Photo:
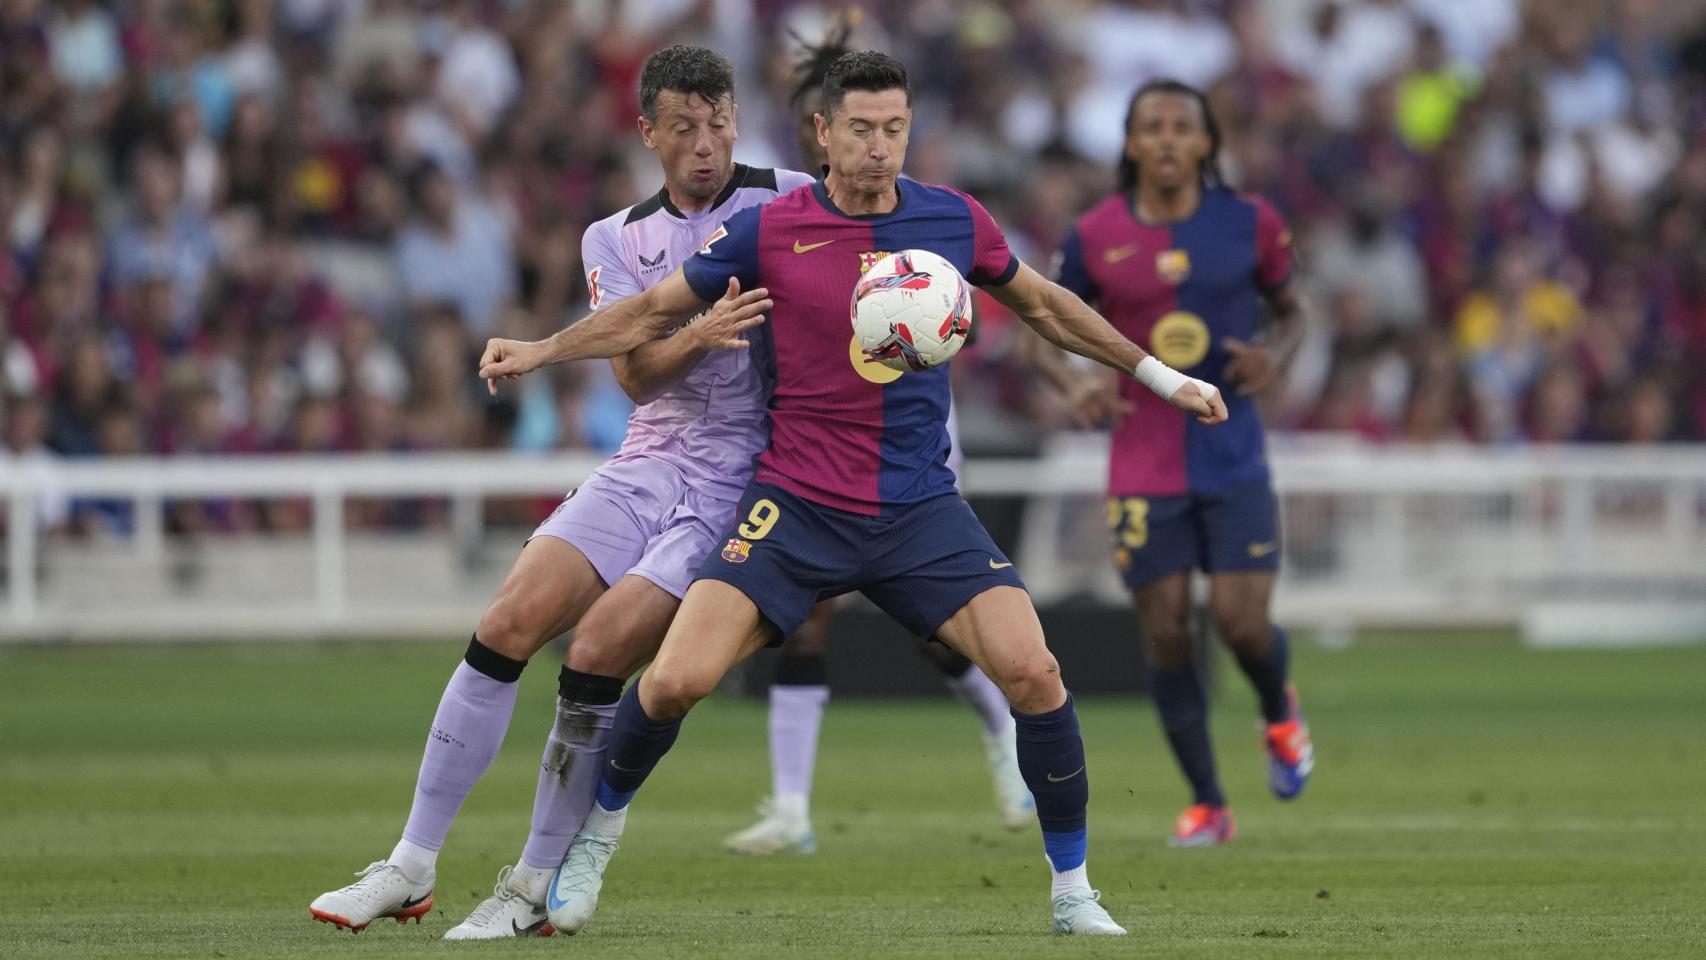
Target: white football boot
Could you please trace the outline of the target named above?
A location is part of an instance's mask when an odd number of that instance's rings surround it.
[[[605,872],[611,857],[619,846],[619,838],[590,832],[584,826],[573,840],[565,859],[551,879],[546,898],[546,916],[557,931],[572,935],[580,931],[590,920],[595,912]]]
[[[996,735],[984,734],[989,767],[994,787],[995,797],[1002,822],[1008,830],[1017,830],[1035,822],[1036,810],[1034,800],[1022,776],[1016,757],[1016,727],[1010,723],[1003,733]]]
[[[1072,890],[1053,896],[1053,933],[1064,935],[1087,935],[1122,936],[1127,934],[1127,930],[1117,924],[1099,903],[1100,891],[1086,890]]]
[[[483,901],[465,920],[445,933],[443,939],[448,941],[501,939],[527,937],[549,937],[555,932],[546,915],[542,891],[536,901],[532,891],[526,889],[511,865],[500,870],[492,896]]]
[[[796,798],[765,798],[758,807],[761,820],[752,826],[724,838],[725,848],[731,853],[760,856],[782,853],[811,854],[815,852],[815,835],[809,817],[804,796]]]
[[[420,884],[407,878],[398,867],[385,861],[377,861],[355,875],[360,878],[355,884],[322,894],[311,903],[309,910],[314,919],[359,933],[377,918],[392,917],[402,924],[413,918],[417,923],[433,906],[434,877],[430,875]]]

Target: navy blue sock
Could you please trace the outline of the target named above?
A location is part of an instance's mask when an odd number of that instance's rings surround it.
[[[656,765],[675,742],[681,726],[682,718],[665,721],[652,720],[640,704],[638,693],[640,684],[629,685],[618,703],[613,720],[604,764],[597,789],[597,799],[600,806],[612,811],[625,808]]]
[[[1032,715],[1012,711],[1016,726],[1017,758],[1022,775],[1033,796],[1043,833],[1046,853],[1055,871],[1071,870],[1084,863],[1087,845],[1086,817],[1089,791],[1084,749],[1073,701],[1070,696],[1062,706],[1047,713]]]
[[[1288,719],[1290,712],[1289,698],[1286,691],[1289,660],[1289,643],[1287,635],[1281,627],[1273,626],[1272,639],[1268,650],[1262,654],[1248,657],[1236,655],[1237,662],[1257,692],[1262,716],[1267,723],[1276,723]]]
[[[1181,769],[1193,790],[1195,803],[1224,806],[1225,798],[1218,783],[1209,735],[1206,693],[1194,665],[1171,672],[1153,667],[1150,673],[1150,689],[1159,712],[1164,731]]]

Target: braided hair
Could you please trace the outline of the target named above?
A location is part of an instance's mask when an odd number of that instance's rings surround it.
[[[862,11],[856,8],[843,13],[817,44],[809,43],[790,28],[789,36],[800,48],[800,54],[795,62],[794,71],[795,86],[788,102],[797,109],[810,94],[821,90],[824,79],[834,62],[849,51],[848,43],[854,29],[862,18]]]
[[[1200,90],[1181,81],[1170,79],[1158,79],[1147,82],[1135,92],[1129,106],[1124,128],[1128,136],[1136,121],[1138,107],[1144,96],[1161,93],[1178,94],[1194,99],[1198,106],[1210,144],[1209,151],[1200,164],[1199,173],[1203,186],[1212,187],[1224,186],[1224,178],[1219,165],[1219,154],[1222,143],[1221,132],[1207,96]],[[1140,173],[1137,162],[1129,156],[1122,153],[1118,171],[1119,191],[1132,192],[1137,189]]]

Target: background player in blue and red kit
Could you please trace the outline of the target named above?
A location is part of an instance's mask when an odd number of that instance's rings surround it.
[[[890,56],[865,50],[840,57],[826,75],[817,130],[831,160],[827,178],[732,219],[681,269],[654,287],[542,342],[492,341],[482,359],[482,377],[515,376],[548,362],[625,352],[728,292],[739,310],[770,311],[770,320],[752,334],[753,361],[771,380],[771,435],[724,546],[702,566],[653,664],[619,704],[596,805],[559,872],[567,899],[560,926],[583,923],[592,913],[632,797],[676,738],[684,715],[740,660],[796,628],[819,596],[858,590],[920,637],[934,633],[982,668],[1005,692],[1015,717],[1020,768],[1034,797],[1052,874],[1053,929],[1068,934],[1124,934],[1099,905],[1086,874],[1088,774],[1075,712],[1028,595],[1008,562],[957,492],[946,462],[947,369],[903,374],[867,360],[852,337],[847,308],[861,269],[888,252],[922,247],[943,256],[1056,345],[1134,375],[1207,424],[1225,419],[1217,389],[1173,371],[1124,338],[1076,297],[1018,262],[983,207],[957,191],[899,178],[913,114],[905,68]]]
[[[1131,101],[1119,190],[1082,216],[1063,244],[1058,281],[1103,312],[1122,334],[1146,346],[1163,362],[1225,389],[1230,422],[1211,432],[1145,391],[1121,384],[1122,417],[1112,440],[1108,511],[1118,566],[1134,600],[1148,648],[1150,684],[1169,743],[1194,793],[1193,804],[1178,817],[1172,842],[1180,846],[1214,845],[1232,839],[1234,824],[1216,775],[1202,674],[1192,655],[1190,576],[1194,568],[1210,575],[1212,623],[1257,692],[1266,729],[1270,787],[1283,800],[1299,795],[1313,767],[1313,749],[1289,679],[1286,633],[1269,621],[1269,605],[1279,554],[1277,510],[1265,455],[1263,430],[1251,395],[1270,383],[1302,334],[1302,307],[1288,286],[1293,262],[1290,234],[1266,201],[1225,189],[1217,166],[1219,135],[1207,99],[1194,88],[1168,80],[1143,86]],[[1057,367],[1049,371],[1059,386],[1095,400]],[[1265,337],[1256,338],[1264,301],[1273,319]]]

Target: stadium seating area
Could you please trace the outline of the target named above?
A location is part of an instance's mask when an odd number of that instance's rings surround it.
[[[6,429],[0,457],[615,446],[628,404],[599,364],[558,369],[492,405],[471,372],[488,335],[538,336],[585,311],[578,242],[584,225],[654,190],[657,169],[633,134],[638,66],[665,42],[705,42],[734,59],[741,74],[739,160],[795,166],[788,94],[793,37],[821,35],[832,8],[774,0],[678,0],[641,4],[476,0],[8,0],[0,5],[0,384]],[[1265,399],[1271,425],[1411,441],[1646,443],[1706,438],[1706,20],[1694,5],[1621,0],[1558,5],[1542,23],[1517,0],[920,3],[870,1],[854,41],[891,50],[912,66],[920,98],[908,172],[975,192],[1007,227],[1022,256],[1041,266],[1075,215],[1111,186],[1129,93],[1149,77],[1169,74],[1213,90],[1231,181],[1270,196],[1293,223],[1317,320],[1285,383]],[[1025,369],[1014,322],[988,310],[979,343],[956,368],[963,407],[991,413],[982,436],[1035,437],[1064,422],[1057,404]]]

